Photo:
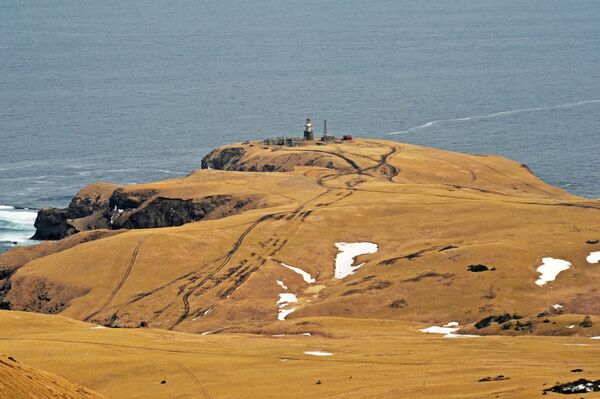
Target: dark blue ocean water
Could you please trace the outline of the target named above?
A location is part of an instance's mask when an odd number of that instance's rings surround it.
[[[304,118],[326,119],[332,132],[383,138],[467,152],[501,154],[527,163],[541,178],[581,195],[600,198],[600,2],[596,0],[475,0],[296,1],[268,0],[214,2],[190,0],[172,1],[0,1],[0,204],[25,207],[64,206],[82,185],[101,180],[125,184],[180,176],[199,166],[202,155],[220,144],[284,134],[300,134]],[[32,229],[26,212],[0,208],[0,241],[11,241],[12,229]]]

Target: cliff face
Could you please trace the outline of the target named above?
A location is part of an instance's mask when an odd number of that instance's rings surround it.
[[[79,191],[69,204],[67,208],[60,209],[56,208],[46,208],[39,211],[35,222],[36,232],[32,238],[38,240],[58,240],[79,231],[71,222],[71,220],[88,217],[98,212],[102,212],[108,205],[109,199],[111,195],[119,186],[107,183],[97,183],[86,187]]]
[[[289,172],[298,167],[308,166],[319,167],[344,171],[351,171],[357,168],[353,160],[324,145],[320,145],[317,149],[307,151],[302,147],[289,148],[285,147],[265,146],[258,143],[248,143],[243,146],[223,146],[212,151],[202,159],[201,165],[203,169],[212,169],[230,171],[265,172]]]
[[[226,195],[217,195],[203,198],[197,201],[158,197],[154,198],[141,206],[121,212],[121,210],[114,211],[109,209],[107,217],[112,228],[137,229],[177,226],[205,219],[211,219],[228,216],[242,211],[252,206],[253,198],[237,198]]]
[[[113,230],[167,227],[178,226],[191,222],[228,216],[252,208],[258,196],[216,195],[208,195],[204,197],[182,198],[162,195],[160,190],[154,189],[128,190],[122,187],[103,185],[103,195],[97,195],[98,188],[93,185],[79,192],[66,209],[46,208],[39,211],[35,224],[36,232],[33,238],[39,240],[59,240],[78,232],[99,229],[108,229]],[[108,190],[112,190],[111,194],[107,196]],[[94,193],[93,198],[89,193]]]

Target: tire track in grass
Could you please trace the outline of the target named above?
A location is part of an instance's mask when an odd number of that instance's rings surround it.
[[[184,365],[176,360],[177,365],[189,376],[192,381],[201,392],[205,399],[212,399],[212,397],[209,392],[205,385]]]
[[[126,269],[124,274],[118,284],[114,288],[109,296],[103,305],[94,312],[85,318],[84,321],[88,321],[100,313],[107,309],[123,286],[126,284],[132,272],[138,257],[140,249],[144,243],[150,236],[145,237],[137,243],[130,258]]]

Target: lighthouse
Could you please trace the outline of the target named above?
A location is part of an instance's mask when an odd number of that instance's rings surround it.
[[[304,136],[304,140],[306,141],[310,141],[314,140],[313,128],[312,127],[312,122],[310,118],[307,118],[305,123]]]

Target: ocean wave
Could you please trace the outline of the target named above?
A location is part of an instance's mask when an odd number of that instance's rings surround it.
[[[37,216],[37,211],[26,209],[18,209],[12,206],[4,205],[0,205],[0,243],[8,243],[12,245],[26,245],[33,244],[37,241],[29,240],[35,231],[34,223]]]
[[[4,231],[0,230],[0,243],[4,242],[7,243],[16,243],[17,245],[32,244],[36,243],[36,241],[30,240],[32,233],[31,231],[16,232]]]
[[[584,105],[600,103],[600,99],[595,99],[593,100],[585,100],[576,102],[560,104],[558,105],[530,108],[526,108],[502,111],[484,115],[480,115],[458,118],[434,120],[429,122],[400,131],[390,132],[385,135],[392,135],[407,134],[441,124],[476,120],[489,119],[506,116],[517,114],[562,109],[571,108]]]
[[[0,222],[4,222],[12,225],[16,228],[25,228],[34,229],[33,225],[37,216],[37,212],[30,210],[23,210],[12,208],[12,209],[4,207],[0,208]]]

